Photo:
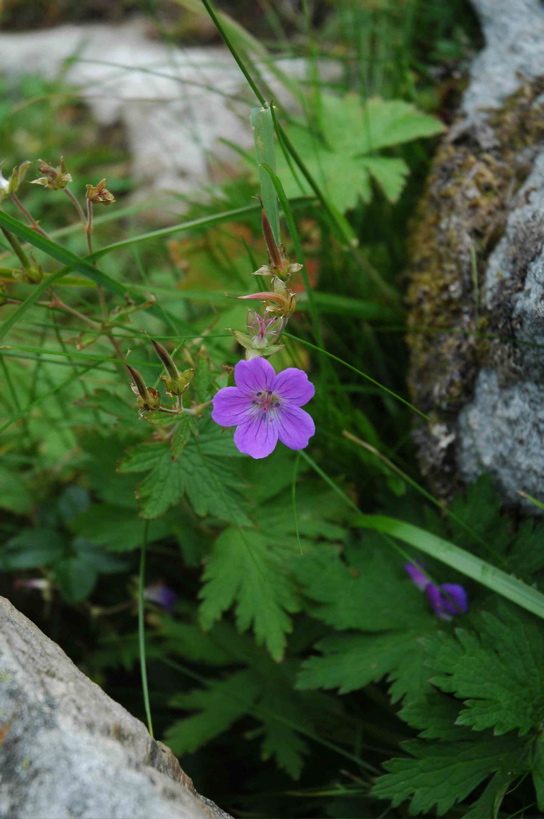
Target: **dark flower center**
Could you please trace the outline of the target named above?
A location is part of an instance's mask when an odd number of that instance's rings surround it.
[[[266,412],[272,409],[279,408],[281,405],[281,401],[276,394],[269,390],[259,390],[253,394],[252,401],[253,405]]]

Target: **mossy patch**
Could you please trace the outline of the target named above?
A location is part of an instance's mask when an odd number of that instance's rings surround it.
[[[544,142],[544,105],[534,103],[544,92],[544,76],[525,84],[498,109],[491,111],[484,121],[463,129],[462,123],[455,124],[437,152],[424,196],[416,214],[409,244],[409,332],[407,338],[411,354],[409,385],[414,404],[434,418],[426,429],[420,428],[416,434],[422,468],[437,493],[445,497],[460,486],[453,457],[455,420],[460,409],[471,399],[478,370],[492,361],[506,372],[515,368],[516,348],[506,340],[512,336],[510,294],[523,285],[528,265],[542,246],[541,227],[528,225],[515,240],[517,246],[512,248],[513,263],[508,280],[498,288],[492,306],[485,305],[482,296],[487,262],[492,251],[504,234],[510,203],[527,177]]]

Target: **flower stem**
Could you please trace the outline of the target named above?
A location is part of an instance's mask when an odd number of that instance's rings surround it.
[[[140,661],[142,685],[144,704],[146,714],[149,733],[153,738],[153,730],[149,698],[146,663],[145,638],[145,602],[144,598],[146,555],[148,535],[149,521],[145,521],[140,560],[139,585],[138,594],[138,627],[139,641]]]
[[[15,193],[11,193],[10,196],[14,203],[19,209],[25,215],[29,222],[32,229],[33,229],[48,239],[47,233],[42,229],[38,223],[16,195]]]

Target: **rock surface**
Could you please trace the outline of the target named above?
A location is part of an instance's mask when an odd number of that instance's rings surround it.
[[[108,125],[120,122],[124,125],[136,183],[141,190],[194,194],[228,173],[229,166],[239,163],[238,153],[225,143],[229,141],[242,148],[251,148],[253,140],[249,120],[251,106],[255,104],[239,68],[226,48],[218,47],[178,47],[148,38],[146,21],[137,19],[118,26],[97,24],[84,26],[68,25],[41,31],[0,34],[0,72],[15,78],[25,74],[35,74],[51,80],[58,77],[77,88],[99,124]],[[274,98],[292,108],[294,100],[284,84],[277,79],[276,69],[281,69],[287,76],[304,78],[308,69],[303,59],[288,59],[271,62],[264,52],[252,61]],[[55,164],[54,157],[43,157]]]
[[[536,0],[473,0],[487,44],[473,64],[459,119],[437,153],[414,234],[410,293],[411,390],[415,403],[433,416],[429,425],[416,431],[421,463],[436,493],[445,497],[483,472],[490,472],[507,503],[535,512],[535,506],[520,500],[518,489],[544,500],[544,252],[544,5]]]
[[[63,651],[6,600],[0,597],[0,818],[5,819],[202,819],[228,819],[228,815],[208,800],[198,795],[173,754],[166,746],[153,740],[144,726],[80,672]]]

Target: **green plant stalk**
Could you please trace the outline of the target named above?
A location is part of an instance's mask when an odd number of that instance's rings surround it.
[[[153,730],[150,706],[146,662],[145,635],[145,599],[144,597],[145,585],[146,556],[148,537],[149,521],[146,520],[144,526],[143,537],[140,558],[139,583],[138,592],[138,632],[140,659],[140,664],[143,696],[148,728],[151,737],[153,737]]]
[[[231,41],[227,33],[212,4],[207,0],[202,0],[202,2],[215,25],[218,31],[235,60],[253,92],[262,106],[266,105],[265,99],[253,80],[243,61]]]
[[[281,244],[280,230],[279,211],[276,191],[271,178],[269,174],[263,170],[268,166],[275,172],[274,124],[269,107],[252,108],[250,120],[253,131],[257,162],[259,169],[259,176],[263,208],[269,221],[277,245]]]
[[[281,181],[272,168],[266,164],[262,164],[262,167],[269,176],[282,207],[285,219],[295,248],[295,252],[297,260],[303,266],[301,271],[304,283],[313,324],[315,337],[321,350],[325,348],[324,341],[322,336],[317,307],[315,302],[313,290],[311,286],[306,268],[304,264],[304,256],[300,242],[297,228],[293,218],[292,212]]]

